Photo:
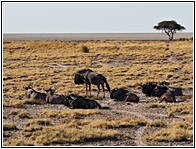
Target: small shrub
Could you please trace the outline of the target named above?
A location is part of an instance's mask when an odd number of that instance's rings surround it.
[[[89,48],[88,47],[83,45],[81,48],[81,51],[85,53],[89,53]]]

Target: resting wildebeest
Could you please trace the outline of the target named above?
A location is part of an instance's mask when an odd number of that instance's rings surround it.
[[[169,87],[168,90],[172,92],[175,96],[183,96],[182,89],[183,88],[177,88]]]
[[[135,102],[139,102],[139,97],[136,95],[132,93],[131,93],[127,90],[123,88],[119,88],[118,90],[118,88],[114,88],[111,92],[110,94],[110,98],[113,99],[115,99],[117,101],[122,101]]]
[[[46,102],[52,104],[63,104],[67,106],[69,106],[69,104],[67,100],[66,101],[66,96],[64,95],[60,95],[54,94],[55,90],[56,89],[52,90],[51,88],[49,89],[44,90],[46,91],[46,96],[47,94],[46,98]]]
[[[151,95],[156,97],[160,97],[165,93],[167,92],[168,88],[165,86],[156,86],[152,92],[152,94]]]
[[[159,101],[158,99],[159,103],[163,101],[170,102],[176,102],[176,100],[175,96],[171,91],[167,90],[167,92],[162,95],[159,99]]]
[[[142,86],[142,93],[145,94],[147,95],[145,96],[152,96],[152,92],[155,88],[157,85],[157,84],[150,82],[149,82],[145,84],[140,85]]]
[[[98,91],[97,96],[99,95],[100,91],[100,86],[101,84],[104,94],[103,98],[104,96],[105,98],[105,94],[104,83],[105,83],[108,90],[110,93],[110,87],[108,83],[106,78],[101,74],[98,74],[94,72],[90,69],[83,69],[85,70],[81,70],[76,73],[74,77],[74,83],[77,84],[84,84],[85,82],[86,88],[86,94],[87,96],[88,87],[89,85],[90,96],[91,94],[91,84],[97,85]]]
[[[183,88],[176,88],[168,86],[171,84],[168,82],[164,81],[159,84],[162,86],[164,86],[168,88],[168,90],[169,90],[176,96],[183,96],[182,89]]]
[[[75,95],[73,94],[69,95],[67,97],[68,101],[69,99],[70,107],[73,109],[97,109],[95,108],[102,109],[108,109],[108,107],[101,107],[101,106],[97,101],[93,100],[85,99],[84,97]]]
[[[36,99],[40,99],[45,101],[46,97],[46,94],[44,93],[38,92],[33,89],[32,86],[28,85],[29,86],[23,86],[23,87],[26,91],[26,97],[29,98]]]

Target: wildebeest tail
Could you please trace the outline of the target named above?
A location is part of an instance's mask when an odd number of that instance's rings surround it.
[[[108,107],[101,107],[100,109],[110,110],[112,108]]]
[[[104,80],[106,84],[106,86],[109,92],[110,92],[110,87],[108,83],[106,78],[104,76]]]

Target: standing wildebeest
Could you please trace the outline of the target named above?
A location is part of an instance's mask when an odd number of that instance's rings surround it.
[[[139,97],[136,95],[132,93],[131,93],[127,90],[123,88],[119,88],[118,90],[118,88],[114,88],[111,92],[110,94],[110,98],[113,99],[115,99],[117,101],[122,101],[135,102],[139,102]]]
[[[97,109],[95,108],[102,109],[108,109],[108,107],[101,107],[101,106],[97,101],[93,100],[85,99],[84,97],[75,95],[74,94],[70,94],[72,95],[67,96],[68,101],[69,99],[70,107],[73,109]]]
[[[24,89],[26,89],[26,97],[29,98],[36,99],[40,99],[45,101],[46,97],[46,94],[44,93],[38,92],[33,89],[32,86],[28,86],[30,85],[26,86],[23,86]]]
[[[157,84],[150,82],[149,82],[145,84],[140,85],[142,86],[142,93],[146,94],[146,96],[152,96],[152,93],[155,88],[157,85]]]
[[[46,95],[46,101],[47,103],[56,104],[66,104],[64,105],[69,106],[69,104],[66,99],[66,96],[62,95],[60,95],[54,94],[55,90],[56,89],[52,90],[51,88],[46,90],[45,89],[46,93],[47,97]]]
[[[170,102],[176,102],[176,100],[175,96],[171,91],[167,90],[167,92],[162,95],[159,99],[159,101],[158,99],[159,103],[163,101]]]
[[[77,84],[84,84],[85,82],[86,88],[86,94],[87,96],[88,87],[89,85],[90,96],[91,94],[91,84],[97,85],[98,91],[97,96],[99,95],[100,91],[100,86],[101,84],[104,93],[104,97],[105,97],[105,93],[104,84],[105,83],[108,90],[110,93],[110,87],[108,83],[106,78],[101,74],[98,74],[94,72],[90,69],[83,69],[85,70],[81,70],[76,73],[74,77],[74,83]]]

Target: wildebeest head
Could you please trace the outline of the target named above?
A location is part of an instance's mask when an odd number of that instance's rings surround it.
[[[161,85],[165,86],[163,85],[168,86],[171,84],[169,82],[163,81],[159,83],[161,84],[159,85]]]
[[[74,83],[77,84],[84,84],[85,82],[85,78],[79,74],[77,72],[74,77]]]
[[[117,88],[113,88],[115,89],[111,90],[110,94],[110,98],[113,99],[115,98],[115,92],[119,89]]]
[[[146,94],[147,96],[151,96],[152,92],[155,88],[157,85],[155,83],[149,82],[145,84],[142,84],[142,93]]]
[[[29,98],[30,98],[31,95],[34,91],[32,87],[33,86],[27,85],[29,86],[23,86],[23,87],[26,91],[26,97]]]
[[[123,88],[115,88],[111,91],[110,96],[111,99],[116,99],[122,101],[124,97],[125,97],[127,92],[129,91]]]
[[[29,90],[27,89],[32,89],[32,86],[28,85],[29,86],[23,86],[24,89]]]

